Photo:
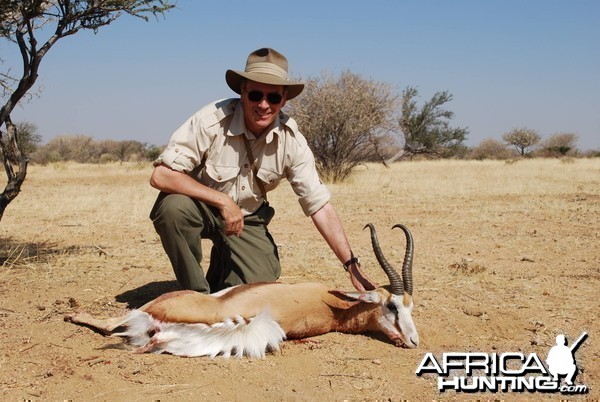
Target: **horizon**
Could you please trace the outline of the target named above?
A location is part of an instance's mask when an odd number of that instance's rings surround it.
[[[398,94],[409,85],[419,90],[418,105],[428,100],[437,92],[448,91],[454,98],[443,106],[454,113],[450,126],[469,128],[466,146],[473,147],[490,138],[500,141],[503,134],[515,128],[526,127],[537,131],[545,139],[556,133],[571,132],[578,136],[576,147],[583,151],[600,149],[600,102],[595,94],[600,93],[600,55],[597,51],[600,27],[595,18],[600,13],[600,3],[590,0],[569,2],[533,0],[529,1],[478,2],[474,0],[413,2],[378,1],[367,4],[356,1],[322,3],[310,0],[300,4],[265,1],[258,11],[251,4],[233,0],[225,10],[221,4],[202,4],[188,0],[180,0],[175,9],[148,23],[125,15],[96,34],[83,31],[61,40],[48,52],[40,67],[40,76],[35,85],[42,94],[14,109],[14,122],[26,121],[36,126],[45,143],[58,136],[84,135],[99,140],[133,140],[160,146],[167,143],[172,133],[189,117],[208,102],[237,95],[226,86],[224,76],[227,69],[243,69],[248,53],[260,47],[274,47],[288,58],[291,74],[306,79],[325,72],[335,74],[348,70],[365,78],[390,84]],[[19,64],[14,64],[14,51],[4,40],[0,46],[4,61],[2,72],[9,67],[21,71]]]

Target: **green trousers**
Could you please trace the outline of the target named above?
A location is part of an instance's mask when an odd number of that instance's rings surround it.
[[[222,232],[224,224],[217,209],[183,195],[160,193],[151,212],[150,217],[161,240],[164,249],[169,258],[177,280],[182,288],[207,293],[215,292],[239,284],[278,280],[281,270],[277,248],[273,239],[266,227],[275,213],[273,209],[266,203],[254,213],[244,218],[244,228],[241,236],[225,236]],[[205,277],[201,265],[203,257],[200,238],[209,238],[213,243],[208,270]]]

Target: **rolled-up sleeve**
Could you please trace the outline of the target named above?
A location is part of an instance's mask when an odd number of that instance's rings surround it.
[[[214,107],[208,107],[199,111],[191,117],[173,133],[167,146],[158,158],[154,161],[154,165],[164,164],[174,170],[182,172],[189,173],[201,163],[205,153],[209,148],[214,136],[210,128],[214,125],[214,119],[215,111]]]
[[[314,156],[303,136],[295,134],[295,147],[292,147],[292,152],[289,156],[291,159],[291,163],[287,173],[287,178],[291,185],[295,193],[299,198],[299,202],[305,215],[310,217],[328,203],[331,197],[331,193],[325,184],[320,180],[315,164]]]
[[[305,196],[299,198],[299,202],[306,216],[310,216],[318,211],[330,201],[331,195],[328,189],[325,185],[321,184],[319,190],[308,194]]]
[[[174,145],[169,144],[163,152],[154,162],[154,166],[163,164],[176,171],[188,173],[194,169],[195,165],[195,159],[191,150],[184,148],[179,145],[173,144]]]

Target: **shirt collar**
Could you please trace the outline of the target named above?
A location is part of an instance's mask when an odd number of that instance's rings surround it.
[[[255,137],[253,134],[246,130],[243,113],[242,102],[240,101],[236,105],[232,120],[227,131],[227,135],[232,136],[242,135],[242,134],[246,135],[248,139],[254,139]],[[282,114],[280,112],[279,114],[268,129],[268,130],[264,135],[265,141],[267,144],[272,142],[275,134],[279,136],[282,129],[281,126],[281,118]]]

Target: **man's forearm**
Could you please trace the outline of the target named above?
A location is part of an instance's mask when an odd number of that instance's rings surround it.
[[[229,197],[225,194],[210,188],[200,183],[187,174],[173,170],[164,165],[159,165],[154,170],[150,180],[150,185],[160,191],[168,193],[186,195],[194,199],[216,207],[221,209],[225,202],[224,197]]]
[[[233,235],[240,236],[243,230],[244,224],[244,218],[243,213],[229,195],[220,192],[204,185],[200,183],[188,175],[171,169],[164,165],[159,165],[154,170],[150,180],[151,186],[161,191],[172,194],[181,194],[215,207],[219,210],[222,219],[225,224],[223,231],[224,235]]]
[[[327,203],[325,206],[311,216],[314,224],[342,264],[351,259],[352,255],[351,248],[338,215],[334,208],[331,204]]]

